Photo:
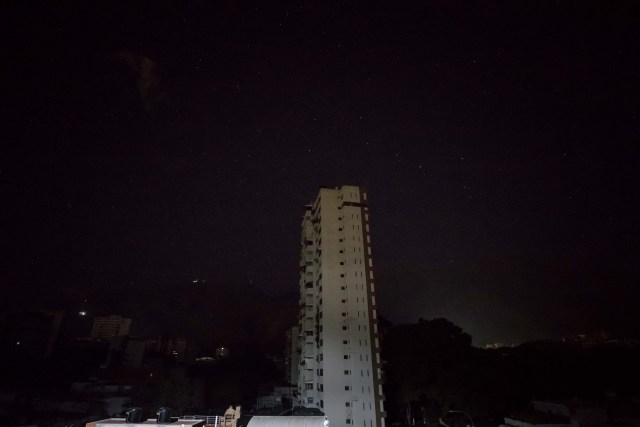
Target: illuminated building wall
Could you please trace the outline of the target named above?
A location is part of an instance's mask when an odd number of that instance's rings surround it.
[[[298,385],[301,403],[305,406],[318,408],[326,414],[332,427],[384,427],[384,416],[374,280],[366,191],[360,186],[344,186],[339,188],[322,188],[313,203],[306,207],[302,225],[300,273],[299,351],[301,355]]]
[[[129,335],[131,324],[131,319],[116,315],[112,315],[105,317],[95,317],[92,329],[90,336],[93,338],[106,338],[126,336]]]

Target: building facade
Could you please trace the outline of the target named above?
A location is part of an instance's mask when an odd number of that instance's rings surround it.
[[[318,408],[326,414],[332,427],[384,427],[384,417],[381,364],[377,322],[376,299],[366,190],[357,186],[343,186],[339,188],[322,188],[314,201],[306,207],[302,223],[300,272],[299,349],[300,354],[298,381],[300,403],[307,407]]]
[[[292,385],[298,385],[298,380],[300,353],[297,351],[299,347],[298,345],[299,337],[299,327],[296,325],[288,330],[286,333],[285,354],[285,372],[288,383]]]
[[[92,338],[103,338],[120,337],[129,335],[131,324],[131,319],[116,315],[113,315],[105,317],[95,317],[90,336]]]

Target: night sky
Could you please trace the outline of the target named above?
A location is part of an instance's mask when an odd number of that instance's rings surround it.
[[[377,2],[96,1],[4,6],[2,88],[4,124],[0,177],[2,185],[3,309],[22,307],[82,306],[87,296],[113,304],[95,311],[118,312],[117,300],[129,291],[157,293],[204,278],[209,286],[252,286],[271,296],[298,292],[299,229],[304,206],[316,196],[319,186],[362,185],[368,188],[378,298],[382,315],[395,323],[445,316],[474,336],[475,346],[495,342],[512,343],[598,331],[627,337],[640,335],[638,143],[640,135],[640,3],[630,2]]]

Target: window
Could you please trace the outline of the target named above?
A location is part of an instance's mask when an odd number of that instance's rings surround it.
[[[350,386],[345,386],[345,391],[349,391],[350,390]]]
[[[350,402],[345,402],[345,406],[348,407],[352,406],[351,405]]]
[[[313,397],[308,397],[308,403],[311,404],[313,403]]]
[[[347,315],[347,313],[346,312],[342,312],[342,317],[346,317]]]
[[[349,344],[349,341],[347,340],[343,340],[343,344]]]
[[[344,359],[348,359],[351,357],[348,355],[344,355],[343,357]]]
[[[313,383],[306,383],[305,385],[305,389],[308,390],[312,390],[313,388]]]
[[[344,370],[344,374],[347,375],[351,374],[350,373],[350,371],[348,370]]]
[[[346,419],[346,424],[351,424],[351,419]]]
[[[342,330],[346,331],[347,329],[348,331],[348,327],[349,326],[346,325],[342,326]]]
[[[308,336],[313,336],[313,331],[307,331],[309,330],[305,331],[305,335]]]
[[[342,303],[346,303],[348,301],[346,299],[342,299],[341,301]]]
[[[344,274],[340,274],[340,277],[343,278],[346,276]]]
[[[344,265],[344,262],[340,262],[340,265]]]

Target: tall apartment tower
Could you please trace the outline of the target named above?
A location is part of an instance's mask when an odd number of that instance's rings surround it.
[[[317,197],[306,209],[302,223],[300,277],[299,345],[300,353],[298,383],[301,402],[304,406],[318,408],[328,417],[331,427],[384,427],[383,393],[374,281],[367,201],[367,194],[364,188],[356,186],[343,186],[339,188],[321,188]]]

